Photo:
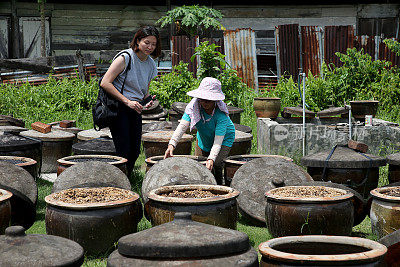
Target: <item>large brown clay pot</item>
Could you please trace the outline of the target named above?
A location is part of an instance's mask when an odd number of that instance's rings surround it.
[[[0,190],[0,235],[4,234],[5,229],[10,225],[11,215],[11,209],[10,198],[12,197],[12,193],[8,191],[1,189]]]
[[[45,220],[46,224],[46,232],[51,235],[61,236],[72,240],[80,244],[88,255],[98,255],[108,251],[120,237],[137,231],[137,225],[142,217],[142,206],[138,194],[127,190],[121,189],[129,194],[128,198],[122,200],[110,201],[106,203],[67,203],[61,200],[56,200],[56,194],[68,191],[65,190],[46,196],[45,200],[47,204]]]
[[[167,148],[168,148],[168,144],[172,136],[173,131],[154,131],[142,135],[142,141],[146,158],[154,156],[164,155]],[[185,155],[185,154],[190,155],[193,138],[194,137],[188,134],[183,134],[174,151],[174,154]]]
[[[320,190],[324,190],[328,187],[318,186],[285,186],[287,187],[276,188],[266,192],[267,204],[265,210],[266,221],[269,232],[274,237],[310,234],[315,235],[321,234],[332,235],[351,235],[354,219],[354,208],[351,201],[353,194],[345,190],[334,188],[329,188],[329,190],[342,194],[338,196],[320,197],[285,196],[280,194],[285,190],[309,190],[313,188]]]
[[[386,193],[392,190],[400,190],[400,186],[395,186],[393,187],[385,187],[377,188],[371,191],[372,198],[372,202],[370,210],[370,216],[371,220],[372,232],[378,236],[378,238],[381,238],[399,229],[400,229],[400,196],[391,196]]]
[[[281,106],[280,98],[272,97],[258,97],[254,98],[253,106],[257,117],[266,118],[277,118],[279,114]]]
[[[57,160],[58,163],[57,176],[61,174],[65,169],[71,166],[75,165],[80,162],[95,161],[100,161],[105,162],[117,167],[118,168],[126,174],[127,174],[126,165],[127,159],[121,157],[110,155],[73,155],[75,156],[70,156],[62,158]]]
[[[351,109],[352,116],[357,119],[363,120],[365,119],[365,115],[372,115],[374,118],[377,112],[379,101],[371,100],[359,100],[357,101],[350,101]]]
[[[385,246],[374,241],[362,238],[342,236],[330,236],[322,235],[306,236],[289,236],[272,239],[259,245],[259,251],[262,256],[260,267],[275,266],[365,266],[383,266],[383,259],[387,251]]]
[[[151,191],[148,195],[149,201],[145,204],[145,208],[148,215],[153,226],[158,225],[172,221],[175,213],[178,212],[190,212],[194,221],[196,221],[231,229],[236,229],[237,217],[237,198],[239,194],[239,191],[228,187],[215,185],[200,185],[182,185],[164,186]],[[183,198],[162,196],[175,190],[183,192],[196,189],[207,190],[217,195],[218,196],[203,198]]]

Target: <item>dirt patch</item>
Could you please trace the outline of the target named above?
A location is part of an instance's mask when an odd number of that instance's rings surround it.
[[[213,197],[221,195],[222,194],[215,194],[208,190],[196,189],[194,190],[188,190],[182,191],[174,190],[171,192],[163,194],[161,194],[161,196],[168,197],[187,198],[197,198],[195,199],[202,198],[206,198]]]
[[[397,188],[393,188],[387,189],[381,192],[383,194],[389,196],[396,197],[400,197],[400,187],[395,187]]]
[[[106,203],[128,199],[134,195],[133,192],[126,190],[118,188],[110,187],[102,187],[100,188],[76,188],[64,190],[53,194],[53,199],[56,200],[61,201],[65,203],[78,204],[101,203]]]
[[[345,193],[337,190],[333,188],[321,186],[303,186],[301,187],[285,187],[281,188],[278,190],[274,191],[274,196],[287,197],[309,198],[324,197],[332,197],[341,196],[345,194]]]

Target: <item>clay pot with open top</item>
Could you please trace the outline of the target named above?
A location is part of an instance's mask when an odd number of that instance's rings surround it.
[[[96,187],[92,188],[73,188],[57,192],[45,197],[46,205],[47,203],[45,220],[46,224],[46,232],[49,234],[64,237],[73,240],[81,245],[87,254],[96,255],[107,252],[120,237],[137,231],[137,225],[142,217],[142,206],[138,194],[128,190],[112,187]]]
[[[310,234],[313,235],[323,234],[330,235],[350,235],[351,233],[354,221],[354,208],[351,199],[354,195],[347,191],[330,187],[318,186],[288,186],[272,189],[265,193],[267,200],[267,204],[265,208],[266,223],[269,233],[275,237]]]
[[[179,266],[218,267],[222,266],[243,267],[254,267],[258,266],[258,261],[257,252],[251,247],[248,236],[241,232],[198,222],[191,220],[190,213],[176,213],[172,222],[167,223],[133,234],[122,237],[118,242],[118,250],[116,250],[108,257],[107,266],[113,267],[120,266],[150,266],[148,267]]]
[[[33,159],[37,162],[35,173],[36,174],[31,176],[35,177],[39,177],[41,171],[42,161],[42,142],[39,140],[31,138],[21,136],[8,133],[4,133],[0,132],[0,156],[6,156],[25,157]]]
[[[36,213],[36,207],[38,195],[38,191],[36,183],[33,177],[27,171],[22,168],[8,162],[0,162],[0,189],[6,190],[12,193],[12,197],[10,198],[11,210],[11,225],[20,225],[27,229],[31,227],[35,221]]]
[[[366,120],[365,119],[365,115],[372,115],[374,118],[376,114],[378,109],[379,101],[373,100],[358,100],[354,101],[350,101],[351,111],[353,117],[362,121]]]
[[[5,229],[10,225],[11,215],[11,207],[10,198],[12,197],[12,193],[8,191],[1,189],[0,190],[0,234],[4,234]]]
[[[5,234],[0,236],[0,266],[54,266],[77,267],[82,265],[84,261],[84,252],[82,247],[77,243],[71,240],[57,236],[40,234],[33,234],[27,235],[24,228],[20,226],[11,226],[6,229]]]
[[[293,160],[291,158],[279,155],[270,155],[254,154],[251,154],[247,155],[238,155],[230,156],[227,158],[223,160],[224,164],[224,174],[225,186],[229,186],[236,171],[244,164],[254,159],[260,158],[263,157],[273,157],[282,158],[292,162]]]
[[[249,220],[252,224],[260,226],[265,226],[265,213],[266,199],[264,194],[271,189],[299,183],[303,181],[312,181],[311,176],[294,163],[282,158],[272,157],[263,157],[251,160],[239,168],[236,172],[231,183],[231,187],[237,189],[240,193],[238,200],[238,204],[240,213]]]
[[[326,151],[306,156],[301,159],[301,164],[307,167],[307,171],[315,181],[329,181],[340,184],[343,184],[357,191],[367,200],[370,191],[378,186],[379,174],[379,167],[386,165],[386,159],[381,157],[370,154],[358,152],[347,147],[335,146],[333,149]]]
[[[400,186],[391,186],[389,187],[385,187],[377,188],[371,191],[372,201],[370,211],[371,224],[372,228],[372,232],[378,236],[378,238],[381,238],[399,229],[400,229]]]
[[[255,112],[257,117],[266,118],[277,118],[279,114],[281,106],[281,99],[276,97],[255,97],[253,103],[254,110]]]
[[[306,235],[302,236],[290,236],[275,238],[260,244],[258,248],[262,256],[260,264],[260,267],[279,266],[357,266],[362,267],[383,266],[383,259],[387,251],[386,247],[378,242],[362,238],[355,237],[339,236],[315,235]]]
[[[57,159],[67,156],[71,155],[72,150],[72,146],[75,135],[71,133],[62,131],[52,131],[46,134],[33,130],[30,130],[19,133],[23,136],[41,140],[42,142],[42,167],[41,171],[45,173],[57,172]]]
[[[121,157],[110,155],[73,155],[75,156],[70,156],[59,159],[57,161],[59,165],[57,171],[57,176],[61,174],[65,169],[80,162],[96,161],[105,162],[115,166],[120,169],[120,170],[126,174],[127,174],[126,165],[127,159]]]
[[[249,154],[251,150],[251,143],[253,138],[253,134],[243,132],[236,130],[235,133],[235,139],[233,144],[229,153],[229,156],[236,155],[240,155]]]
[[[164,186],[149,192],[148,197],[149,201],[146,203],[145,208],[148,215],[153,226],[162,224],[172,220],[176,212],[191,212],[193,220],[226,228],[236,229],[237,217],[237,203],[236,199],[239,195],[239,191],[228,187],[215,185],[196,185],[180,185]]]
[[[37,161],[27,157],[7,156],[0,156],[0,161],[8,162],[20,167],[24,169],[30,173],[35,180],[37,180],[37,172],[38,166]]]
[[[173,131],[154,131],[142,135],[142,141],[146,158],[154,156],[164,155],[167,148],[168,148],[168,144],[173,134]],[[183,134],[174,151],[174,154],[183,155],[185,154],[190,155],[192,146],[193,136],[188,134]]]

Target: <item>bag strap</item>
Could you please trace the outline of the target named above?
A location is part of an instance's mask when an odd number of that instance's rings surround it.
[[[126,69],[126,72],[124,80],[122,86],[121,90],[121,94],[123,94],[124,87],[125,81],[127,77],[128,71],[130,70],[131,66],[131,57],[130,53],[126,51],[121,51],[123,52],[120,52],[118,56],[124,54],[122,53],[126,53],[129,57],[129,60],[128,65]]]

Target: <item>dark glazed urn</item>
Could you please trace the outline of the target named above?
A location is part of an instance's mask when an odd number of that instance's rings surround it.
[[[230,229],[236,229],[236,225],[238,216],[237,201],[236,199],[239,195],[239,191],[229,187],[214,185],[196,185],[179,185],[165,186],[152,190],[148,195],[149,200],[145,206],[146,212],[149,216],[152,224],[154,226],[169,222],[173,220],[174,216],[177,212],[189,212],[192,216],[192,220]],[[186,191],[189,190],[207,190],[217,195],[218,196],[203,198],[183,198],[162,196],[175,191]]]
[[[281,196],[277,194],[281,189],[300,188],[306,188],[309,186],[289,186],[287,187],[277,188],[266,192],[267,204],[265,208],[266,223],[269,233],[274,237],[302,235],[350,235],[351,233],[354,221],[354,208],[351,201],[353,194],[345,190],[331,188],[334,190],[344,194],[340,196],[330,197],[317,197],[309,198]]]
[[[49,234],[64,237],[72,240],[80,244],[88,255],[98,255],[106,252],[112,248],[114,244],[122,236],[136,232],[138,223],[141,219],[143,215],[142,205],[138,194],[132,192],[132,196],[124,200],[114,201],[106,203],[72,204],[53,199],[54,193],[44,198],[47,204],[45,220],[46,224],[46,232]]]
[[[376,266],[384,266],[383,259],[387,251],[386,247],[378,242],[362,238],[354,237],[317,235],[314,236],[305,235],[303,236],[290,236],[271,239],[259,245],[259,251],[262,256],[260,267],[281,266],[354,266],[360,267],[363,266],[369,267]]]
[[[36,234],[26,235],[24,227],[18,226],[11,226],[6,229],[5,234],[0,236],[0,266],[39,266],[72,266],[82,266],[84,259],[84,253],[83,249],[80,245],[73,241],[65,238],[49,235]]]
[[[256,251],[250,245],[248,236],[241,232],[192,221],[189,213],[176,213],[174,221],[133,234],[122,237],[118,242],[118,249],[111,254],[108,259],[107,266],[147,266],[151,267],[158,266],[197,266],[202,267],[239,266],[258,266],[258,259]]]

